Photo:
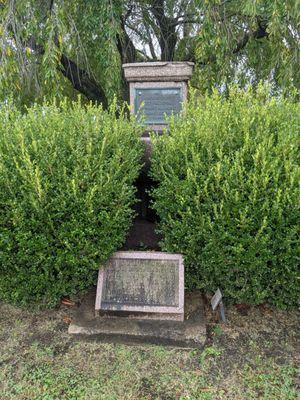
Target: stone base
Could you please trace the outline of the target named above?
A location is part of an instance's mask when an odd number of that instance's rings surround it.
[[[114,311],[110,311],[96,310],[95,314],[96,318],[97,316],[103,318],[115,318],[119,319],[122,318],[140,320],[160,320],[167,321],[165,320],[176,321],[181,321],[181,323],[184,319],[183,315],[178,313],[157,313],[151,312],[153,313],[141,312],[130,312],[120,311],[122,312]]]
[[[203,305],[201,295],[197,292],[185,294],[185,318],[183,322],[173,321],[141,320],[137,319],[133,319],[127,316],[123,316],[111,318],[107,318],[107,316],[95,316],[95,290],[92,290],[85,298],[75,314],[74,319],[69,328],[69,334],[84,338],[93,338],[105,342],[119,342],[129,344],[140,344],[147,343],[165,345],[188,348],[198,348],[204,345],[206,338],[206,329]]]

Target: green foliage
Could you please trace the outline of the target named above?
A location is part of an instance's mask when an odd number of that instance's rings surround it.
[[[59,107],[54,104],[30,107],[24,115],[11,106],[2,106],[0,112],[0,298],[14,303],[25,304],[41,301],[47,305],[55,305],[62,295],[70,295],[91,285],[94,281],[96,271],[112,252],[122,245],[133,216],[132,206],[135,201],[134,181],[138,175],[142,150],[139,138],[141,133],[134,120],[128,120],[124,110],[117,110],[120,115],[116,118],[116,107],[112,106],[108,112],[93,106],[82,107],[80,102],[69,104],[65,102]]]
[[[191,100],[184,117],[170,121],[170,134],[160,138],[154,138],[154,151],[152,159],[152,175],[160,184],[153,192],[154,207],[160,218],[160,230],[163,235],[162,248],[168,251],[181,252],[185,255],[186,283],[189,287],[196,287],[214,291],[219,286],[227,298],[236,302],[261,303],[267,301],[282,307],[296,304],[299,299],[299,171],[299,149],[300,105],[289,100],[270,97],[265,89],[260,87],[256,94],[250,89],[244,93],[233,88],[226,99],[215,92],[212,96]]]
[[[92,0],[88,2],[81,0],[71,1],[61,0],[60,2],[39,0],[5,0],[0,3],[0,100],[12,96],[22,104],[31,104],[38,101],[42,102],[45,97],[52,100],[53,96],[62,98],[66,96],[74,99],[78,94],[67,79],[62,75],[61,55],[66,55],[78,65],[86,71],[86,77],[96,79],[96,83],[103,87],[110,101],[120,89],[121,73],[121,67],[115,41],[116,34],[119,30],[119,21],[122,8],[117,2]]]
[[[285,92],[300,88],[300,76],[298,72],[300,59],[299,32],[300,9],[298,0],[232,0],[228,1],[214,0],[135,0],[88,0],[59,1],[43,0],[0,0],[0,100],[11,96],[23,105],[54,96],[75,98],[78,91],[92,101],[105,102],[96,89],[101,89],[109,103],[116,94],[120,99],[126,98],[125,83],[122,74],[121,63],[126,62],[168,60],[188,60],[196,63],[192,84],[203,92],[235,83],[243,87],[250,83],[255,85],[262,80],[272,83],[274,91]],[[71,74],[68,66],[62,63],[63,56],[77,65]],[[78,83],[76,71],[83,71]],[[172,48],[172,52],[166,52],[167,48]]]
[[[200,360],[199,360],[201,365],[204,365],[208,357],[219,357],[222,353],[222,349],[220,349],[214,346],[207,346],[209,347],[205,347],[205,348],[201,354],[200,356]]]
[[[197,86],[208,90],[235,82],[242,87],[250,83],[256,86],[261,80],[271,82],[274,90],[289,92],[293,87],[299,89],[300,85],[298,67],[300,59],[299,44],[299,3],[295,0],[280,1],[276,0],[245,0],[241,1],[237,0],[228,1],[212,0],[208,1],[196,0],[196,4],[201,7],[204,16],[202,28],[195,39],[195,47],[196,61],[200,63],[193,80]]]

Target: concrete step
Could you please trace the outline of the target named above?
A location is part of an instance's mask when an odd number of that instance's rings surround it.
[[[201,294],[198,292],[187,293],[185,296],[185,313],[183,322],[173,321],[142,320],[132,319],[126,317],[110,318],[95,315],[95,302],[96,290],[92,289],[86,296],[76,311],[74,319],[69,327],[69,333],[75,336],[76,338],[85,340],[90,339],[101,342],[118,343],[122,343],[132,345],[139,345],[147,343],[158,345],[164,345],[183,348],[202,348],[206,340],[206,325],[203,304]]]

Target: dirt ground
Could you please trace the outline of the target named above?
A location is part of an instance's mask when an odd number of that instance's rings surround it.
[[[98,399],[102,400],[151,399],[173,400],[204,399],[299,399],[299,328],[300,315],[298,311],[280,311],[264,306],[258,307],[234,306],[226,308],[228,323],[224,325],[219,323],[217,314],[212,314],[207,304],[206,308],[208,327],[206,346],[200,350],[186,350],[157,346],[128,346],[120,344],[110,344],[87,340],[78,340],[68,335],[67,330],[76,306],[61,305],[58,310],[36,311],[26,311],[0,303],[0,400],[24,400]]]

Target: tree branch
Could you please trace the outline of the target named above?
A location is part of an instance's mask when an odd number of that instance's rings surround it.
[[[103,90],[94,79],[90,77],[88,73],[84,70],[78,67],[76,63],[67,57],[66,55],[62,54],[60,62],[61,62],[61,67],[58,68],[62,73],[71,83],[74,88],[85,95],[89,99],[95,102],[103,103],[101,104],[105,110],[108,106],[108,101],[105,94]]]
[[[121,33],[118,33],[116,38],[117,40],[116,44],[120,57],[122,63],[134,63],[137,59],[137,51],[131,39],[128,35],[125,28],[125,18],[126,17],[122,16],[120,21]],[[123,68],[122,71],[122,96],[124,101],[129,101],[129,86],[125,78]],[[126,18],[128,18],[127,14]]]
[[[174,59],[175,49],[177,42],[176,26],[174,23],[176,19],[167,17],[164,11],[164,0],[154,0],[151,7],[151,11],[154,17],[155,18],[160,29],[160,33],[159,42],[161,50],[161,59],[164,61],[171,61]]]
[[[150,57],[147,55],[145,50],[137,49],[137,52],[141,54],[141,56],[145,59],[143,60],[152,61],[151,57]]]
[[[54,0],[50,0],[49,11],[51,16],[53,10],[54,2]]]
[[[268,26],[266,21],[262,22],[260,22],[258,27],[255,31],[251,32],[246,32],[243,36],[237,43],[235,47],[232,51],[232,54],[237,54],[246,47],[246,46],[250,39],[256,39],[258,40],[263,38],[268,37],[267,26]],[[215,62],[216,60],[216,56],[212,55],[204,61],[200,62],[196,62],[194,54],[189,53],[186,58],[185,61],[192,61],[203,67],[207,65],[209,63]]]
[[[121,61],[123,63],[132,63],[136,61],[137,56],[137,52],[135,47],[131,39],[128,35],[125,28],[125,24],[124,17],[121,17],[120,25],[121,27],[121,33],[117,35],[117,48],[120,55]]]
[[[148,37],[148,43],[151,55],[154,61],[155,60],[157,59],[154,46],[153,42],[149,28],[149,26],[147,25],[145,25],[146,32]]]
[[[104,109],[108,108],[108,101],[104,92],[102,88],[98,84],[88,73],[88,72],[81,68],[73,61],[64,54],[62,54],[60,60],[60,64],[58,67],[59,71],[69,80],[75,90],[76,90],[83,94],[90,100],[98,103],[102,103]],[[45,51],[43,47],[37,43],[34,37],[30,37],[25,45],[31,49],[37,54],[41,56],[43,55]]]
[[[261,39],[265,37],[268,37],[267,27],[267,23],[265,22],[263,23],[259,23],[259,25],[258,29],[253,32],[248,32],[244,34],[244,35],[237,44],[234,50],[233,49],[233,54],[236,54],[240,52],[247,44],[251,38],[257,39]]]
[[[156,50],[154,44],[154,40],[153,42],[154,37],[159,38],[160,34],[160,29],[155,20],[150,14],[150,10],[147,8],[142,8],[141,13],[142,11],[142,15],[143,23],[147,37],[147,39],[151,55],[153,60],[157,60],[157,55]]]

